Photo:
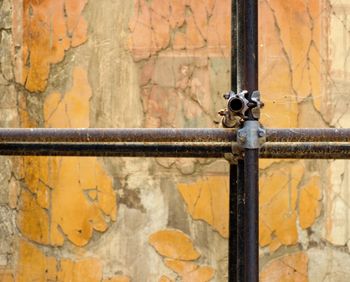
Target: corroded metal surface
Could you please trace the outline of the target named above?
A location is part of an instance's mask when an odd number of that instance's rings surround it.
[[[260,157],[269,159],[270,158],[301,159],[350,159],[350,143],[337,143],[339,142],[327,143],[322,142],[320,143],[268,143],[263,146],[260,152]]]
[[[240,147],[237,143],[223,142],[205,143],[201,142],[179,143],[151,143],[147,144],[139,143],[32,143],[0,143],[0,155],[40,156],[90,156],[121,157],[167,157],[190,158],[224,158],[224,155],[233,152],[238,157],[241,153]],[[350,143],[331,143],[265,143],[260,150],[260,158],[268,159],[273,158],[306,159],[350,159]]]
[[[190,128],[186,129],[174,129],[168,128],[154,129],[115,129],[93,128],[85,129],[56,129],[37,128],[33,129],[0,129],[0,142],[78,142],[82,143],[89,142],[228,142],[236,140],[236,130],[214,129],[194,129]]]
[[[150,144],[134,143],[79,143],[71,144],[73,143],[0,143],[0,155],[42,156],[94,156],[117,157],[172,157],[195,158],[222,158],[224,154],[231,152],[231,143],[213,143],[209,144],[203,143],[188,143],[184,144],[154,143]]]
[[[272,142],[350,142],[350,129],[345,129],[327,128],[323,129],[307,128],[296,128],[294,129],[267,129],[267,141]]]
[[[179,129],[162,128],[142,129],[106,129],[102,128],[74,129],[55,129],[37,128],[31,129],[8,128],[4,129],[0,129],[0,142],[77,142],[81,143],[100,142],[231,142],[236,140],[236,129],[197,129],[193,128]],[[337,129],[333,128],[321,129],[312,129],[304,128],[302,129],[266,129],[267,141],[270,142],[350,142],[350,129]]]

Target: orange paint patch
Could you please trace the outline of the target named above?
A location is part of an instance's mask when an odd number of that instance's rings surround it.
[[[44,244],[50,244],[49,223],[49,215],[46,210],[40,207],[37,202],[35,196],[29,192],[25,190],[23,190],[20,197],[19,211],[18,213],[17,220],[18,226],[22,234],[26,236],[30,240]]]
[[[320,177],[316,175],[311,177],[299,190],[299,185],[303,176],[304,167],[299,163],[285,163],[283,167],[275,168],[271,168],[261,175],[260,196],[259,242],[262,247],[268,246],[271,252],[275,251],[283,245],[293,245],[298,242],[297,221],[299,216],[300,226],[304,229],[311,227],[320,214],[322,193],[320,187]]]
[[[182,276],[182,281],[185,282],[192,282],[194,281],[199,282],[206,282],[210,281],[213,277],[215,273],[214,269],[212,267],[206,266],[199,266],[195,271],[191,272],[188,273]]]
[[[308,282],[308,256],[304,253],[295,253],[297,254],[287,255],[279,259],[274,260],[265,266],[262,271],[260,275],[260,281],[263,282]]]
[[[303,229],[305,229],[312,226],[317,218],[320,214],[321,210],[321,205],[320,201],[322,197],[320,186],[320,176],[316,175],[311,177],[307,184],[302,187],[300,192],[299,207],[299,212],[300,224]]]
[[[200,256],[199,252],[195,249],[191,240],[187,235],[180,231],[176,230],[163,230],[157,232],[153,234],[149,237],[149,242],[155,249],[160,255],[165,257],[170,258],[182,260],[197,260]]]
[[[23,192],[20,201],[20,209],[18,219],[18,224],[21,231],[26,237],[38,243],[54,245],[63,245],[65,238],[79,246],[83,246],[89,242],[94,230],[101,232],[107,230],[109,220],[115,221],[117,213],[116,196],[111,178],[96,158],[67,158],[25,157],[20,165],[27,189],[32,193]],[[91,96],[91,91],[85,69],[75,68],[73,75],[73,82],[72,89],[65,94],[53,93],[46,98],[44,106],[44,117],[46,126],[66,128],[71,127],[89,127],[89,100]]]
[[[66,51],[83,43],[87,40],[87,24],[82,15],[83,10],[88,0],[57,0],[53,1],[47,0],[40,1],[30,0],[14,1],[14,10],[13,25],[14,39],[16,48],[15,52],[16,78],[17,82],[25,86],[29,91],[36,92],[44,91],[47,85],[51,65],[61,62],[64,58]]]
[[[56,258],[46,256],[38,249],[33,245],[24,241],[20,241],[19,258],[16,273],[16,281],[20,282],[35,281],[81,281],[82,277],[84,277],[84,281],[89,282],[100,282],[102,278],[102,266],[99,260],[91,258],[87,259],[83,259],[76,262],[68,259],[57,260]]]
[[[176,273],[181,281],[190,282],[194,281],[199,282],[204,282],[209,281],[213,278],[215,271],[212,267],[198,264],[191,262],[200,258],[200,254],[196,251],[190,238],[181,231],[173,230],[162,230],[151,235],[149,239],[150,244],[152,245],[161,256],[165,257],[164,261],[165,265]],[[172,281],[171,279],[163,275],[159,281]]]
[[[176,260],[169,259],[165,259],[165,265],[171,269],[175,272],[180,276],[182,280],[180,281],[185,281],[192,282],[190,281],[203,282],[210,281],[213,277],[215,273],[214,269],[212,267],[208,266],[201,266],[191,262],[187,262]]]
[[[308,97],[312,97],[315,107],[320,110],[321,100],[321,60],[320,47],[321,43],[320,28],[322,24],[320,1],[305,1],[299,0],[288,3],[286,1],[270,0],[272,1],[260,1],[259,6],[261,16],[259,37],[260,51],[259,49],[260,73],[260,88],[266,106],[263,111],[262,117],[262,121],[265,126],[282,127],[298,127],[298,102]]]
[[[44,118],[46,127],[59,128],[86,128],[90,126],[90,105],[89,101],[92,95],[91,88],[88,79],[86,70],[82,68],[78,67],[73,70],[73,84],[71,90],[64,94],[55,92],[50,94],[46,99],[44,105]]]
[[[267,246],[271,244],[271,251],[273,251],[281,245],[292,245],[297,243],[298,237],[296,224],[297,214],[296,208],[297,204],[297,197],[298,193],[297,188],[303,175],[304,168],[298,163],[296,164],[285,164],[284,168],[272,169],[269,170],[261,176],[260,193],[260,211],[259,230],[260,246]]]
[[[184,275],[197,269],[198,267],[195,263],[182,261],[171,259],[165,259],[164,262],[166,266],[178,274],[183,276]]]
[[[69,240],[79,246],[82,246],[88,243],[92,235],[93,229],[101,232],[105,231],[108,227],[105,216],[112,220],[116,220],[116,196],[112,186],[112,181],[98,162],[96,158],[89,158],[82,160],[74,158],[56,158],[49,161],[49,166],[55,170],[49,182],[51,187],[54,187],[52,191],[51,224],[51,244],[62,244],[65,234]],[[96,189],[98,195],[96,200],[87,197],[86,190]],[[61,228],[64,233],[59,231]]]
[[[205,179],[200,180],[194,183],[188,184],[179,184],[178,188],[187,206],[189,214],[195,219],[203,220],[209,224],[223,236],[223,237],[228,238],[229,205],[229,193],[227,177],[216,176],[212,176]]]

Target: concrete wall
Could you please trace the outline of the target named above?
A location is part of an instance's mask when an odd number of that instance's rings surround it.
[[[0,0],[0,127],[114,127],[218,127],[217,111],[223,107],[222,94],[230,88],[230,0],[225,0]],[[228,196],[228,166],[224,160],[172,159],[1,157],[0,165],[0,281],[196,281],[227,281]],[[350,0],[260,0],[260,87],[265,105],[262,122],[267,127],[349,127],[348,96]],[[350,214],[349,165],[347,161],[261,161],[260,215],[261,281],[349,281],[350,277]]]

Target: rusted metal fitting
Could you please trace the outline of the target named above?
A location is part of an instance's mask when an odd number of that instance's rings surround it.
[[[242,119],[238,116],[236,115],[232,112],[226,109],[223,109],[218,112],[218,114],[223,117],[221,123],[224,128],[237,128],[241,125]]]
[[[246,111],[250,108],[248,99],[246,98],[246,94],[248,94],[248,91],[241,91],[243,92],[237,94],[232,91],[231,91],[223,96],[225,97],[223,98],[227,99],[227,104],[228,110],[243,118],[244,118]]]
[[[264,107],[264,103],[260,100],[260,92],[258,91],[253,91],[253,92],[250,99],[251,101],[250,100],[251,107],[250,107],[253,118],[258,120],[259,118],[260,120],[260,109]]]
[[[245,90],[237,94],[231,91],[222,96],[227,100],[227,108],[219,111],[219,115],[223,116],[222,121],[222,126],[229,128],[237,128],[241,125],[243,120],[247,120],[252,118],[258,120],[260,117],[260,110],[264,105],[260,100],[260,91],[253,91],[250,96],[247,90]]]
[[[248,149],[257,149],[261,147],[266,141],[266,130],[260,127],[260,123],[258,121],[254,120],[249,120],[244,122],[244,126],[240,129],[238,130],[237,135],[237,141],[239,145],[243,148]]]

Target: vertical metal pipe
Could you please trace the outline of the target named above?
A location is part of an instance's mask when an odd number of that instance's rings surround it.
[[[245,197],[244,216],[244,282],[258,282],[259,278],[259,255],[258,234],[259,204],[258,200],[259,196],[258,182],[259,164],[258,166],[259,154],[259,149],[245,149],[244,156],[244,193]],[[239,91],[248,90],[248,99],[250,99],[253,91],[258,90],[258,0],[238,0],[238,42],[239,46],[238,55],[238,87]],[[252,113],[248,111],[248,120],[254,120]]]
[[[245,174],[245,233],[245,281],[250,282],[259,282],[259,240],[258,236],[259,232],[259,195],[258,186],[259,170],[258,161],[259,149],[245,149],[245,169],[244,167]]]
[[[237,199],[238,203],[237,220],[237,264],[237,276],[235,281],[240,282],[244,282],[245,277],[245,240],[244,229],[245,231],[244,216],[245,207],[244,200],[244,160],[239,160],[238,163]],[[236,31],[237,39],[236,37],[237,43],[236,61],[237,73],[237,92],[243,91],[245,86],[244,80],[245,74],[244,46],[243,42],[244,36],[244,0],[232,0],[236,2],[237,27]]]
[[[236,31],[236,39],[237,43],[236,57],[237,79],[237,92],[241,92],[244,88],[244,72],[245,68],[244,53],[244,46],[243,42],[244,32],[244,0],[231,0],[236,2],[236,12],[237,18],[236,22],[237,26]]]
[[[231,90],[235,92],[237,91],[237,45],[237,27],[237,0],[231,0]]]
[[[249,94],[258,89],[258,0],[244,0],[244,6],[245,22],[244,26],[245,30],[244,35],[244,42],[245,48],[244,57],[245,65],[244,78],[245,90],[248,90]]]
[[[228,273],[229,281],[237,281],[238,273],[238,257],[239,253],[238,246],[238,238],[239,230],[237,229],[238,223],[238,183],[237,178],[238,166],[235,164],[230,164],[230,193],[229,234],[229,262]],[[237,5],[236,0],[231,0],[231,90],[235,93],[237,90]]]
[[[244,160],[238,160],[237,169],[238,167],[237,176],[237,233],[237,276],[235,281],[242,282],[244,281],[244,277],[245,273],[244,269],[245,267],[245,246],[244,242],[245,242],[244,226],[245,202],[244,204],[245,199],[244,194],[245,174],[244,172],[245,168],[245,164]]]
[[[230,203],[229,226],[229,254],[228,273],[229,281],[237,281],[236,276],[237,278],[237,268],[238,264],[237,260],[238,250],[237,238],[238,234],[237,223],[238,208],[237,201],[237,164],[230,164],[230,183],[229,181],[230,189]]]

